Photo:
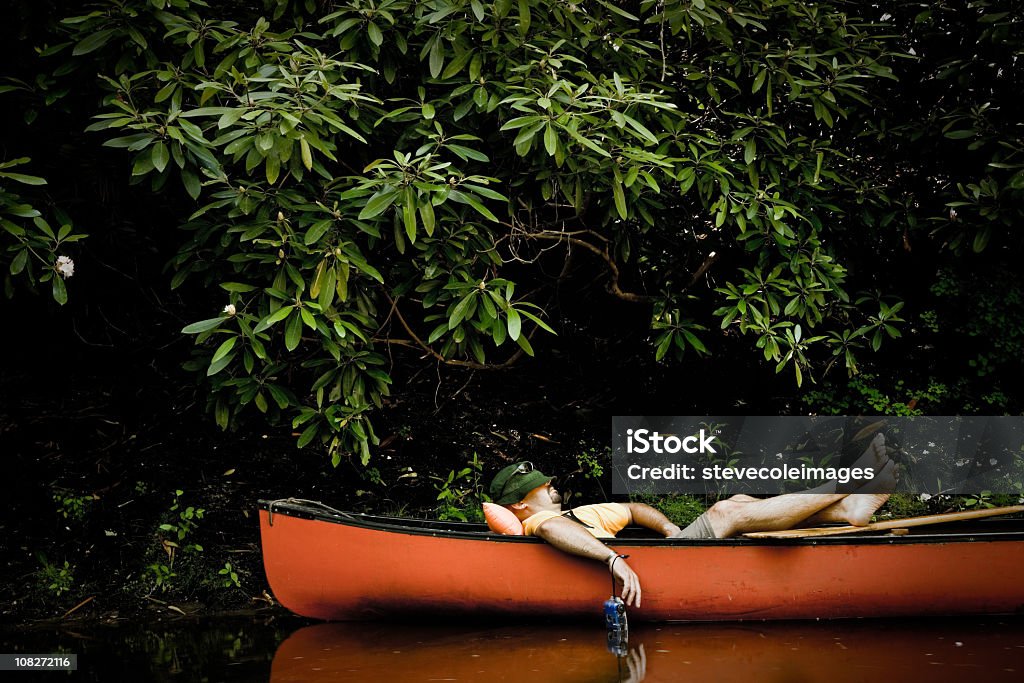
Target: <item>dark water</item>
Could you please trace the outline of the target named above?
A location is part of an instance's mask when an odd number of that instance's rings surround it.
[[[791,683],[805,681],[954,681],[962,683],[974,676],[979,683],[1024,680],[1024,619],[1016,618],[718,624],[669,624],[633,626],[626,657],[609,652],[603,627],[576,623],[495,625],[407,624],[313,624],[297,619],[247,619],[171,622],[57,630],[37,629],[0,634],[0,652],[79,654],[78,672],[0,674],[5,680],[158,681],[235,681],[284,683],[334,681],[550,681],[554,683],[636,681],[749,681]]]

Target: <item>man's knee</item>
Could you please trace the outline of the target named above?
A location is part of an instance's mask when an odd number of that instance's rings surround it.
[[[728,500],[740,502],[754,502],[760,499],[743,494],[736,494],[729,498]]]
[[[744,507],[748,502],[731,498],[714,503],[707,511],[709,522],[718,538],[725,538],[731,536],[739,526]]]

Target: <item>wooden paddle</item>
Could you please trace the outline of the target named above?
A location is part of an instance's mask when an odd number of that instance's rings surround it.
[[[755,532],[742,534],[749,538],[804,538],[837,535],[921,526],[954,521],[968,520],[1024,512],[1024,505],[1002,507],[923,516],[883,521],[861,526],[845,526],[795,529],[777,531]]]

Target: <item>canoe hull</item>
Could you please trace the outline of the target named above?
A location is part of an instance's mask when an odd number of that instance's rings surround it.
[[[918,542],[899,537],[837,541],[716,541],[616,540],[611,546],[630,555],[630,564],[642,579],[642,607],[630,609],[630,619],[653,621],[708,621],[1024,613],[1024,582],[1019,578],[1024,562],[1024,538],[1003,534],[980,534],[943,541],[930,536]],[[268,510],[260,510],[264,563],[270,587],[281,604],[299,615],[328,620],[357,620],[421,614],[593,617],[611,592],[609,573],[601,564],[564,554],[536,539],[503,537],[490,534],[456,534],[397,526],[389,530],[366,524],[292,516],[275,507],[272,526]]]

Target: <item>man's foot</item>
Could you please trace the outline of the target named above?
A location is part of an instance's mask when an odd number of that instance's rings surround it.
[[[854,526],[864,526],[870,523],[872,515],[888,500],[890,493],[896,486],[895,467],[894,462],[887,462],[880,472],[869,482],[855,492],[847,496],[826,510],[828,517],[828,521],[843,521]]]
[[[889,461],[886,447],[884,434],[879,432],[872,440],[863,453],[852,466],[856,468],[871,468],[878,472],[885,467]]]

